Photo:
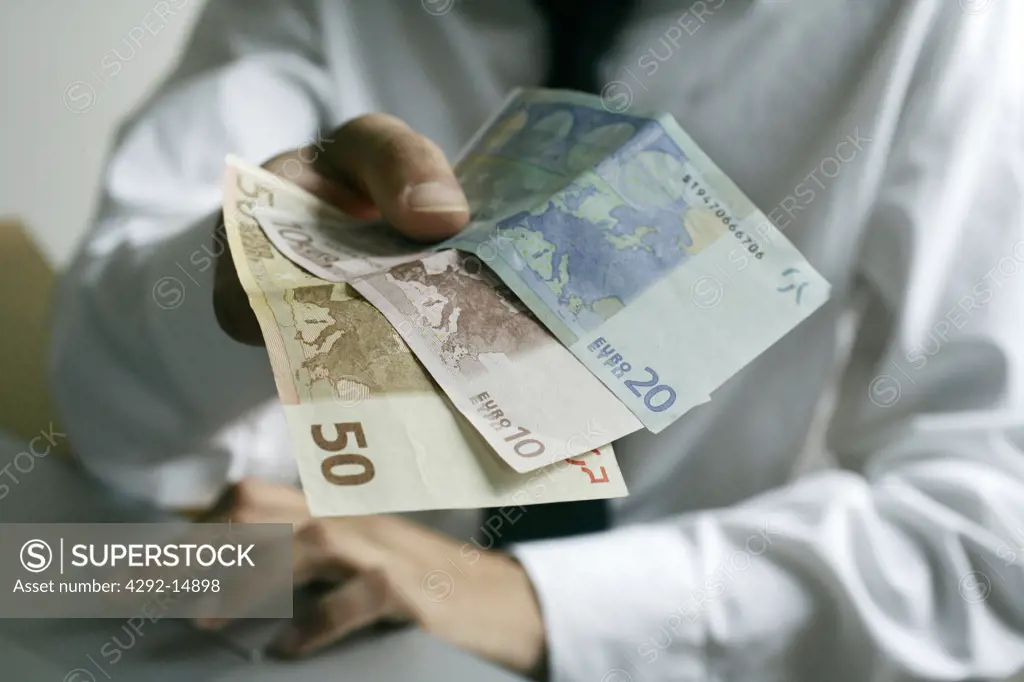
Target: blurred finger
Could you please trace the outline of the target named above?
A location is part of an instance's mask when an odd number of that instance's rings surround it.
[[[358,575],[336,589],[328,593],[315,603],[308,613],[294,620],[290,627],[271,645],[271,651],[279,656],[292,657],[307,655],[341,639],[358,630],[386,618],[394,617],[400,613],[400,604],[390,583],[383,571],[368,571]]]
[[[267,524],[288,523],[294,525],[309,519],[308,509],[303,494],[292,486],[251,479],[245,479],[226,488],[212,506],[198,519],[198,523],[212,523]],[[204,595],[195,612],[202,614],[228,611],[235,613],[243,611],[245,607],[256,608],[276,597],[286,586],[275,584],[263,584],[234,580],[223,582],[223,590],[215,594]],[[225,625],[231,619],[201,616],[194,619],[194,624],[203,629],[217,629]],[[254,558],[260,565],[274,565],[279,559],[257,547]]]
[[[313,583],[334,584],[344,581],[355,573],[355,568],[340,548],[359,551],[360,542],[346,538],[343,523],[338,519],[324,519],[307,523],[296,530],[292,542],[291,565],[292,587],[297,588]],[[207,597],[205,614],[229,610],[233,612],[244,605],[255,607],[276,596],[281,586],[276,585],[244,584],[231,584],[232,590],[226,589],[217,595]],[[220,629],[231,619],[216,617],[199,617],[194,620],[194,624],[201,629]],[[263,557],[263,561],[270,561],[276,557]]]
[[[300,586],[315,582],[326,583],[339,582],[349,577],[359,570],[359,562],[352,556],[359,554],[363,545],[361,539],[346,532],[346,525],[342,519],[316,519],[297,530],[294,538],[292,554],[293,566],[292,572],[294,584]]]
[[[197,521],[205,523],[301,523],[309,518],[308,507],[303,493],[292,486],[267,482],[254,479],[245,479],[226,488],[210,508],[198,516]]]

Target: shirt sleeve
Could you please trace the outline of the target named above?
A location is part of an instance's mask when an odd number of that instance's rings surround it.
[[[94,475],[129,493],[166,506],[183,507],[208,504],[228,478],[246,474],[247,461],[260,459],[260,424],[274,422],[244,418],[267,408],[275,389],[266,353],[231,341],[218,327],[212,308],[213,264],[223,245],[212,241],[225,155],[231,152],[257,164],[285,149],[318,142],[321,126],[327,124],[330,83],[323,64],[314,6],[311,2],[278,2],[271,0],[220,0],[208,4],[175,72],[120,129],[105,171],[99,211],[60,285],[56,306],[51,377],[58,407],[77,456]]]
[[[1024,667],[1024,427],[1024,119],[1021,73],[1021,6],[992,2],[986,14],[962,13],[956,3],[942,4],[910,82],[865,233],[859,271],[869,291],[830,431],[830,446],[846,470],[821,472],[732,508],[698,513],[581,538],[521,545],[514,550],[534,583],[547,625],[551,679],[608,682],[704,680],[819,681],[1003,679]]]

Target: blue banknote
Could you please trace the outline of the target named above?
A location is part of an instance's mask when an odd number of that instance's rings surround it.
[[[575,356],[617,395],[650,430],[658,432],[694,406],[828,299],[829,285],[667,114],[607,111],[600,98],[566,91],[518,90],[468,145],[455,168],[470,202],[473,222],[459,235],[437,246],[473,253],[488,265]]]

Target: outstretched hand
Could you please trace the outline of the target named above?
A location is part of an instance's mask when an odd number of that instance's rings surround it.
[[[368,625],[383,622],[410,622],[460,648],[525,674],[536,674],[544,659],[545,633],[537,600],[524,569],[511,556],[495,551],[482,551],[403,518],[389,515],[310,519],[302,492],[292,487],[256,481],[245,481],[232,488],[222,499],[208,520],[250,523],[292,523],[294,528],[293,571],[295,586],[328,583],[334,587],[320,594],[310,611],[294,620],[289,629],[273,644],[272,651],[287,658],[306,655],[319,650]],[[220,628],[226,621],[213,619],[197,623],[200,627]]]
[[[438,146],[395,117],[383,114],[370,114],[352,120],[338,129],[316,150],[301,148],[284,152],[264,163],[264,168],[285,178],[355,218],[365,220],[384,218],[405,236],[421,242],[440,241],[457,233],[469,220],[468,203],[448,161]],[[264,345],[259,326],[231,260],[229,249],[225,248],[217,260],[213,297],[215,313],[221,328],[235,340],[250,345]],[[217,224],[215,240],[226,245],[223,221]]]

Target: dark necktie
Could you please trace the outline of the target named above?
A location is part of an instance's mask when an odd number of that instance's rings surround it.
[[[576,90],[598,94],[601,87],[598,72],[599,61],[612,46],[635,4],[635,0],[533,0],[545,21],[548,68],[545,83],[545,87]],[[591,533],[607,529],[611,523],[607,500],[588,500],[526,506],[520,510],[514,507],[486,510],[481,528],[474,539],[479,547],[486,549],[501,548],[513,543]]]

